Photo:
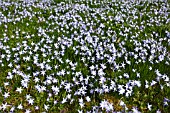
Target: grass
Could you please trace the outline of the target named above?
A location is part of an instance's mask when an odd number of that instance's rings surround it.
[[[6,102],[9,106],[4,109],[0,109],[3,112],[9,112],[12,106],[15,107],[15,112],[21,113],[29,109],[32,112],[43,112],[45,111],[55,113],[71,113],[78,112],[78,110],[83,110],[83,112],[92,111],[94,106],[98,106],[97,112],[106,112],[106,108],[102,110],[100,103],[105,100],[112,104],[115,112],[121,111],[124,112],[130,112],[135,106],[142,112],[155,112],[159,110],[163,112],[168,112],[170,108],[169,105],[164,106],[164,98],[170,99],[169,81],[164,78],[165,77],[170,78],[170,66],[166,64],[166,62],[170,63],[170,57],[167,55],[170,51],[169,40],[166,31],[170,32],[170,22],[166,23],[169,16],[165,16],[166,12],[169,12],[169,5],[164,5],[167,7],[167,11],[162,12],[162,16],[161,14],[156,15],[154,9],[159,10],[162,8],[165,3],[161,2],[152,4],[147,2],[138,4],[135,2],[130,5],[120,2],[112,3],[108,5],[111,9],[105,8],[104,5],[87,4],[90,8],[84,9],[85,13],[78,8],[70,7],[66,10],[67,1],[63,6],[59,4],[62,1],[54,1],[57,2],[49,7],[23,6],[22,2],[18,3],[20,7],[16,8],[16,5],[3,6],[9,9],[4,11],[2,6],[0,10],[3,14],[9,18],[19,18],[22,20],[15,22],[1,22],[0,29],[0,54],[0,59],[1,63],[0,68],[0,85],[1,89],[0,94],[0,104],[1,108]],[[91,43],[86,40],[86,34],[81,32],[84,24],[87,27],[84,31],[85,33],[91,29],[95,32],[89,34],[98,38],[98,42]],[[115,82],[114,91],[113,89],[108,92],[93,91],[95,92],[90,94],[90,90],[97,90],[97,88],[105,90],[104,86],[111,87],[113,81]],[[119,86],[122,86],[127,92],[126,85],[133,89],[129,96],[126,95],[127,93],[120,94]],[[83,86],[87,87],[85,95],[75,95]],[[67,20],[61,17],[70,13],[74,17],[76,13],[79,17],[71,18]],[[24,14],[20,14],[18,13],[25,10],[29,11],[33,16],[24,17]],[[34,104],[30,104],[26,98],[26,94],[30,94]],[[150,58],[152,49],[155,49],[153,63],[148,59]],[[121,6],[125,8],[126,5],[130,7],[131,12],[121,10]],[[59,87],[59,93],[57,94],[52,90],[52,86]],[[162,78],[157,80],[158,75],[156,74],[155,70],[159,70]],[[71,93],[71,99],[64,103],[63,100]],[[79,99],[83,98],[84,107],[81,109]],[[76,26],[76,22],[81,18],[84,23]],[[159,61],[159,56],[165,53],[164,60]],[[151,84],[155,81],[157,82],[153,85],[149,85],[146,89],[146,80]],[[65,89],[69,82],[71,85],[70,92]],[[117,51],[115,55],[111,48],[113,44]],[[91,66],[95,66],[95,75],[92,74]],[[11,79],[7,79],[8,74],[12,72],[13,78]],[[23,89],[22,93],[15,91],[20,87]],[[5,99],[4,94],[9,92],[10,97],[6,98]],[[105,82],[101,82],[100,80],[103,75],[106,80]],[[133,85],[134,82],[140,82],[141,86]],[[91,100],[90,102],[85,101],[87,96],[89,96]],[[23,109],[16,108],[22,103]],[[120,105],[121,101],[125,102],[124,107]],[[131,53],[137,54],[138,58],[135,58]],[[106,68],[102,69],[101,64],[105,64]],[[110,63],[108,62],[111,58],[116,58]],[[119,66],[123,63],[125,63],[125,68]],[[88,83],[86,85],[85,80],[89,77]],[[148,104],[152,105],[151,111],[149,109]],[[52,15],[57,18],[48,19]],[[72,43],[70,46],[63,42]],[[49,105],[48,110],[43,106]],[[104,27],[100,27],[100,23],[103,23]],[[158,17],[162,20],[157,23]],[[82,47],[87,47],[87,50],[83,50]],[[91,21],[95,24],[88,25]],[[39,82],[34,81],[39,77]],[[122,18],[117,20],[115,16]],[[135,51],[135,48],[139,48],[139,51]],[[136,13],[133,14],[134,9],[136,9]],[[111,42],[114,37],[116,41]],[[75,80],[80,83],[81,84],[76,84]],[[96,13],[98,8],[100,13]],[[145,40],[150,43],[145,44]],[[31,60],[26,60],[29,56]],[[48,70],[48,65],[52,68]],[[102,76],[100,71],[104,71]],[[141,75],[137,78],[137,73]],[[34,109],[37,105],[39,109]],[[52,81],[56,78],[57,82]],[[55,99],[58,103],[54,104]],[[115,19],[112,19],[108,18],[109,16]],[[109,36],[109,30],[112,31]],[[104,48],[101,51],[99,47]],[[160,41],[161,38],[166,40]],[[71,104],[72,99],[75,101]],[[139,16],[142,12],[143,16]],[[37,51],[35,47],[39,47]],[[2,55],[6,55],[3,59]],[[42,74],[44,70],[46,74]],[[98,58],[97,53],[100,53]],[[129,77],[124,76],[129,74]],[[100,34],[96,32],[101,31]],[[12,63],[11,67],[8,65]],[[22,84],[29,85],[24,87],[25,86]],[[5,19],[2,15],[1,18]],[[34,62],[38,59],[37,63]],[[78,4],[84,4],[79,2]],[[95,43],[98,45],[95,47]],[[76,49],[78,52],[76,55]],[[91,53],[93,55],[87,55]],[[17,72],[14,72],[16,68]],[[41,67],[43,64],[44,68]],[[9,12],[11,13],[9,17]],[[65,22],[68,24],[63,24]],[[83,57],[85,61],[82,60]],[[34,73],[39,72],[39,74]]]

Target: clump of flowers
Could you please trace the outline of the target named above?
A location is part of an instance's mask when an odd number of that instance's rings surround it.
[[[47,0],[38,2],[32,1],[12,2],[2,1],[0,4],[0,27],[1,31],[0,36],[0,98],[0,111],[5,112],[23,112],[27,113],[34,112],[70,112],[68,111],[81,113],[86,112],[136,112],[166,112],[169,108],[170,66],[170,45],[169,12],[169,4],[165,1],[155,2],[151,3],[147,2],[122,1],[105,3],[96,5],[91,2],[80,1],[71,4],[66,2],[56,3]],[[103,98],[108,95],[109,98]]]

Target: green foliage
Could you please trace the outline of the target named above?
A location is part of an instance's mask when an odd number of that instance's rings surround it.
[[[89,63],[90,59],[86,60],[87,65],[81,61],[81,54],[75,54],[73,48],[74,47],[68,47],[62,57],[64,59],[64,63],[60,64],[60,59],[51,59],[53,55],[58,51],[62,49],[61,45],[55,52],[52,48],[51,54],[46,58],[41,55],[43,54],[39,49],[38,51],[40,62],[46,61],[49,59],[53,60],[51,66],[60,65],[58,69],[53,69],[46,72],[47,75],[53,72],[55,73],[69,66],[65,61],[66,59],[70,59],[73,63],[78,61],[75,71],[79,71],[83,73],[84,77],[88,77],[90,75],[89,68],[92,64],[94,65],[98,65],[101,63],[106,63],[107,67],[104,71],[106,77],[112,80],[117,80],[116,83],[122,84],[126,84],[130,80],[137,80],[141,81],[141,87],[139,88],[136,86],[134,87],[132,96],[128,97],[124,95],[119,95],[117,92],[105,93],[101,95],[96,93],[93,95],[89,94],[91,98],[91,102],[86,102],[84,112],[91,110],[94,105],[99,104],[101,100],[105,99],[114,105],[115,111],[121,111],[125,109],[119,105],[122,99],[130,110],[135,106],[138,106],[139,110],[143,112],[155,112],[159,109],[164,112],[168,112],[170,107],[168,106],[163,106],[164,97],[170,98],[170,90],[166,83],[161,80],[152,87],[151,85],[147,90],[145,87],[145,80],[151,82],[156,79],[155,70],[158,69],[162,73],[169,75],[170,71],[170,67],[166,66],[164,61],[160,62],[156,64],[151,64],[148,60],[144,63],[140,62],[136,64],[135,61],[137,61],[133,56],[126,58],[132,63],[125,66],[125,68],[120,71],[113,71],[114,65],[107,64],[107,59],[93,63]],[[49,112],[59,112],[63,113],[68,112],[72,113],[76,112],[79,107],[78,102],[79,97],[74,97],[76,102],[71,104],[67,103],[54,105],[52,104],[55,99],[60,101],[67,96],[67,92],[64,89],[60,91],[60,95],[54,97],[50,97],[49,102],[45,102],[48,97],[47,93],[41,92],[40,94],[34,86],[33,77],[30,81],[31,84],[29,85],[27,90],[24,90],[20,96],[16,91],[17,87],[21,86],[22,76],[15,74],[13,80],[7,80],[6,77],[8,73],[13,71],[7,66],[7,61],[5,61],[4,66],[0,66],[0,91],[0,106],[4,101],[3,94],[6,92],[10,92],[10,98],[6,99],[5,102],[10,103],[16,106],[22,103],[25,108],[28,108],[34,112],[40,112],[44,111],[44,104],[49,104],[50,106]],[[43,21],[39,23],[37,22],[40,17],[44,17],[46,20],[51,14],[55,15],[55,11],[48,9],[44,11],[40,8],[32,7],[32,11],[37,13],[37,15],[33,16],[31,20],[27,18],[22,19],[22,21],[15,24],[11,22],[7,23],[8,28],[7,29],[8,32],[5,31],[5,27],[6,23],[2,23],[0,26],[0,40],[5,32],[11,40],[3,43],[11,47],[16,47],[17,44],[22,45],[24,40],[26,39],[27,35],[36,34],[27,40],[30,47],[32,42],[37,43],[42,40],[43,36],[38,36],[38,31],[36,28],[42,27],[43,29],[47,28],[49,23]],[[144,41],[143,40],[151,38],[151,34],[154,32],[158,33],[159,37],[166,37],[165,31],[170,31],[170,23],[164,23],[159,26],[154,22],[152,27],[145,24],[145,29],[141,33],[139,28],[131,27],[129,22],[121,22],[117,23],[113,20],[107,21],[103,20],[99,12],[96,18],[102,21],[106,27],[102,30],[106,31],[109,27],[118,34],[116,39],[115,46],[120,53],[121,49],[122,48],[118,48],[120,43],[123,41],[127,43],[123,45],[126,49],[126,51],[134,51],[135,46],[134,41],[130,41],[132,36],[136,35],[137,32],[140,32],[139,35],[136,39],[140,42]],[[23,60],[15,64],[21,65],[20,71],[25,73],[31,76],[30,72],[41,71],[41,69],[33,64],[34,60],[27,62]],[[55,28],[58,27],[57,23],[51,24],[54,21],[51,21],[50,26],[51,28],[55,29],[53,33],[46,31],[49,36],[54,36],[55,38],[51,44],[52,45],[57,42],[59,37],[65,36],[69,37],[77,29],[70,30],[69,28],[69,33],[58,32]],[[40,109],[36,110],[25,101],[25,96],[28,92],[35,98],[34,103],[40,107]],[[67,74],[67,76],[61,77],[55,77],[59,80],[55,85],[59,86],[62,83],[60,82],[65,80],[71,82],[75,74]],[[146,23],[150,17],[144,13],[142,17],[137,19],[129,18],[128,19],[140,26],[143,19]],[[139,11],[143,11],[149,12],[152,5],[155,8],[159,7],[151,4],[146,8],[147,2],[143,5],[145,6],[137,5],[136,7]],[[118,11],[113,12],[108,9],[103,11],[110,11],[107,16],[115,15],[121,10],[119,7],[111,6],[114,10],[118,10]],[[121,30],[124,35],[125,32],[122,25],[131,29],[132,33],[129,33],[127,37],[119,34]],[[91,79],[95,86],[101,87],[99,83],[99,75],[95,78]],[[84,13],[78,12],[79,16],[81,16],[85,21],[86,14],[95,12],[91,10]],[[92,4],[88,3],[90,8],[99,8],[104,7],[100,4]],[[40,79],[40,83],[42,86],[43,82],[48,76],[37,75]],[[115,60],[119,64],[123,62],[125,54]],[[62,2],[66,4],[68,3],[68,1],[58,0],[53,0],[56,5]],[[149,111],[147,107],[147,103],[154,105],[151,111]],[[170,47],[165,40],[163,44],[170,52]],[[4,86],[4,82],[9,82],[13,87]],[[100,39],[98,40],[102,40],[101,36],[110,38],[106,32],[104,36],[98,35]],[[77,46],[80,42],[73,40],[73,46]],[[11,12],[14,10],[14,6],[8,6],[9,11]],[[64,12],[60,12],[61,16],[69,12],[70,8]],[[129,78],[121,77],[124,73],[128,73]],[[99,24],[93,26],[93,30],[99,28]],[[140,73],[142,77],[136,77],[136,72]],[[6,17],[8,15],[8,11],[4,11],[3,13]],[[23,55],[18,55],[21,59],[27,56]],[[19,30],[20,30],[18,37],[15,32]],[[6,54],[6,51],[0,51],[1,54]],[[28,66],[31,66],[31,70],[27,71]],[[106,82],[107,86],[111,84],[110,82]],[[87,45],[90,49],[91,45],[87,43]],[[152,14],[151,17],[156,17],[156,15]],[[152,70],[149,70],[149,66],[153,68]],[[22,109],[17,112],[24,112]],[[43,46],[46,44],[42,43],[40,44]],[[3,112],[9,112],[9,109]],[[80,87],[76,86],[75,90]],[[0,8],[0,12],[4,9]],[[17,10],[25,10],[20,8]],[[42,12],[42,14],[38,14],[38,12]],[[24,46],[20,49],[24,50]],[[94,50],[91,54],[95,54]],[[165,86],[161,89],[161,85]],[[12,15],[15,16],[13,11]],[[28,22],[29,26],[26,26]],[[63,29],[67,29],[65,26]],[[13,36],[18,38],[12,38]],[[80,51],[80,48],[76,49]],[[12,59],[10,62],[14,62]],[[67,70],[71,72],[73,70]],[[137,72],[132,71],[133,69]],[[127,12],[123,12],[126,14]],[[87,28],[88,30],[91,28]]]

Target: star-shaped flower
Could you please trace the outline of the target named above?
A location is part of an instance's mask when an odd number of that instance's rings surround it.
[[[23,109],[23,108],[22,104],[19,104],[17,108],[19,109]]]
[[[9,93],[10,92],[5,92],[4,96],[3,94],[4,98],[8,98],[10,96]]]
[[[20,93],[20,95],[23,89],[20,87],[15,90]]]

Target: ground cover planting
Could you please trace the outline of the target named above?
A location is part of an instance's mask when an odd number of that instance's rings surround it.
[[[96,113],[166,113],[170,112],[170,25],[170,11],[168,1],[157,1],[153,2],[143,1],[112,1],[106,2],[102,1],[98,2],[85,0],[81,0],[70,3],[70,1],[44,0],[36,1],[19,1],[10,0],[6,1],[0,1],[0,112],[5,113]]]

